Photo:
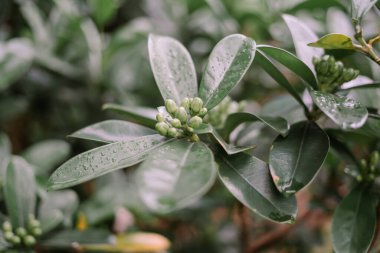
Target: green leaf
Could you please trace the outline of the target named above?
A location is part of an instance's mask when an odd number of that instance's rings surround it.
[[[47,232],[54,228],[62,222],[64,223],[64,226],[68,227],[72,226],[73,215],[77,211],[79,204],[79,200],[77,195],[74,191],[70,190],[63,190],[65,191],[53,192],[48,193],[46,197],[42,199],[41,203],[39,207],[39,215],[38,217],[42,223],[43,231]],[[55,220],[57,222],[51,222]]]
[[[256,49],[256,43],[252,39],[240,34],[234,34],[228,36],[223,39],[215,46],[210,55],[201,82],[199,89],[199,97],[204,100],[204,105],[209,111],[223,100],[237,84],[242,78],[250,66],[254,58]]]
[[[352,19],[360,22],[364,15],[376,4],[377,0],[351,0],[351,15]]]
[[[329,139],[327,134],[313,122],[309,121],[303,121],[292,125],[286,138],[280,136],[276,138],[271,148],[269,156],[269,162],[271,174],[274,182],[279,191],[286,195],[291,195],[298,191],[311,182],[319,170],[327,155],[329,148]]]
[[[291,53],[283,49],[271,46],[265,45],[257,45],[257,49],[274,59],[290,70],[298,76],[308,84],[307,88],[308,87],[312,87],[313,89],[317,89],[317,81],[315,76],[312,70],[314,68],[309,68],[306,64]]]
[[[4,133],[0,132],[0,180],[3,181],[4,181],[7,169],[11,154],[11,144],[9,138]]]
[[[321,56],[324,52],[322,49],[314,48],[307,46],[308,44],[313,42],[318,39],[317,35],[308,27],[304,23],[304,22],[295,17],[290,15],[284,14],[282,16],[290,31],[292,36],[296,51],[297,56],[314,72],[314,67],[312,62],[312,58]],[[283,65],[287,66],[286,64]]]
[[[352,128],[353,129],[362,127],[365,123],[368,117],[368,113],[367,109],[358,102],[350,98],[344,97],[340,97],[333,94],[326,93],[324,92],[311,90],[310,94],[314,102],[327,116],[344,129]]]
[[[197,81],[195,68],[190,55],[186,49],[181,43],[174,39],[169,37],[150,34],[148,41],[149,57],[152,70],[158,87],[164,99],[173,99],[178,104],[186,97],[197,97]]]
[[[23,158],[35,167],[37,175],[47,174],[46,173],[53,169],[54,166],[61,162],[69,156],[70,152],[70,145],[66,142],[61,140],[49,139],[51,140],[46,140],[39,142],[28,148],[22,153]]]
[[[91,125],[77,131],[68,136],[70,137],[84,139],[102,142],[109,143],[121,141],[127,141],[139,137],[156,133],[156,132],[148,128],[132,123],[124,121],[118,120],[107,120],[102,122]]]
[[[154,129],[157,122],[155,118],[157,113],[158,113],[157,110],[149,108],[141,107],[137,107],[123,106],[115,104],[104,104],[102,108],[103,110],[107,110],[112,111],[119,114],[123,116],[128,120],[141,125]]]
[[[241,202],[253,211],[268,219],[273,221],[291,223],[295,221],[297,210],[296,200],[294,196],[286,197],[279,193],[273,183],[269,173],[268,165],[264,162],[257,158],[244,153],[239,153],[239,154],[228,156],[223,155],[216,158],[219,164],[219,175],[222,181],[229,191]]]
[[[194,132],[198,134],[211,134],[211,135],[222,147],[226,152],[230,155],[238,153],[252,149],[256,146],[254,145],[244,146],[242,147],[227,143],[211,125],[207,124],[202,124],[198,129],[194,129]]]
[[[26,227],[29,215],[35,213],[36,197],[36,186],[33,172],[33,168],[22,158],[17,156],[14,156],[8,166],[6,174],[6,180],[4,186],[4,193],[6,206],[8,214],[10,218],[12,224],[14,228],[21,227]]]
[[[332,236],[333,246],[336,253],[356,253],[367,252],[374,236],[376,225],[376,209],[378,202],[378,198],[366,189],[357,186],[345,197],[335,211],[333,216],[332,227]]]
[[[214,183],[216,176],[216,169],[213,154],[209,148],[204,143],[200,142],[194,143],[183,140],[174,140],[162,146],[149,156],[139,168],[136,177],[137,182],[140,195],[147,207],[155,212],[165,213],[182,208],[192,203],[206,193]]]
[[[229,136],[230,133],[238,126],[243,123],[248,122],[252,122],[259,121],[263,123],[271,128],[283,136],[286,136],[288,132],[290,127],[287,121],[284,119],[280,117],[276,117],[260,116],[249,113],[241,112],[237,113],[234,113],[229,115],[226,120],[224,127],[222,131],[225,136]]]
[[[92,11],[92,15],[94,16],[96,23],[100,26],[104,26],[115,14],[117,10],[120,5],[120,0],[102,1],[104,0],[88,0],[88,3]]]
[[[261,67],[280,85],[284,88],[296,99],[299,104],[303,106],[304,110],[308,111],[307,107],[304,103],[301,97],[295,88],[291,85],[287,79],[272,61],[272,60],[265,55],[260,49],[257,49],[257,51],[256,60]]]
[[[16,81],[26,73],[30,66],[33,60],[34,54],[31,43],[25,39],[12,39],[5,43],[0,43],[0,80],[0,92],[6,89],[10,85]]]
[[[51,176],[48,183],[48,190],[56,190],[70,187],[95,178],[115,170],[128,167],[143,161],[149,154],[151,152],[165,141],[165,138],[157,134],[155,135],[145,136],[131,140],[113,143],[90,150],[74,157],[59,167]]]
[[[312,43],[309,43],[308,46],[316,47],[320,48],[329,49],[345,49],[352,50],[356,49],[351,38],[347,36],[342,34],[332,33],[333,34],[328,34],[322,37],[316,41]]]

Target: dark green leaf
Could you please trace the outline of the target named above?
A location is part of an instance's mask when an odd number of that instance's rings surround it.
[[[283,194],[288,195],[293,194],[308,184],[315,176],[326,158],[329,148],[329,139],[326,133],[313,122],[309,121],[304,121],[292,125],[286,138],[279,136],[274,142],[270,151],[269,160],[270,169],[273,180],[278,188]]]
[[[152,130],[133,123],[128,122],[119,120],[109,120],[94,124],[79,130],[68,136],[71,137],[85,139],[108,143],[131,140],[132,139],[143,136],[153,134],[156,132]]]
[[[351,16],[353,20],[356,20],[360,22],[364,15],[376,4],[377,0],[351,0]]]
[[[366,189],[357,186],[345,197],[337,208],[334,213],[332,225],[332,238],[334,249],[336,253],[364,253],[368,251],[370,245],[374,235],[376,226],[376,209],[378,202],[378,198]]]
[[[306,111],[308,110],[302,99],[296,90],[289,82],[287,79],[269,58],[259,49],[257,51],[256,60],[263,69],[279,84],[284,88],[297,100],[299,104],[303,106]]]
[[[98,25],[103,26],[114,16],[120,4],[120,0],[102,1],[104,0],[89,0],[88,2],[90,7],[92,11],[92,13]]]
[[[286,23],[291,33],[295,47],[297,56],[314,72],[314,67],[312,61],[312,57],[318,57],[322,55],[324,51],[322,49],[309,47],[308,44],[317,41],[318,39],[317,35],[308,27],[306,26],[304,22],[293,16],[284,14],[286,15],[282,15],[282,16]],[[283,65],[287,66],[286,64]]]
[[[223,155],[218,157],[219,169],[219,176],[227,188],[236,198],[253,211],[268,219],[278,222],[284,222],[291,223],[295,221],[297,210],[296,198],[293,196],[287,198],[278,192],[272,181],[267,164],[257,158],[244,153],[239,153],[239,154],[228,156]]]
[[[352,50],[356,49],[351,38],[345,35],[341,34],[334,33],[332,34],[328,34],[322,37],[316,41],[312,43],[309,43],[308,46],[316,47],[320,48],[329,49],[345,49]]]
[[[303,1],[296,5],[291,7],[289,10],[285,11],[287,13],[296,13],[299,11],[303,11],[308,10],[312,11],[316,9],[320,10],[321,9],[326,10],[332,7],[335,7],[344,11],[346,11],[346,8],[340,1],[336,0],[305,0],[307,1]]]
[[[186,97],[197,97],[197,79],[194,65],[190,55],[186,49],[181,43],[174,39],[169,37],[150,34],[148,42],[149,55],[151,67],[158,87],[164,99],[173,99],[178,104],[180,104],[181,100]]]
[[[113,104],[106,104],[102,106],[103,110],[109,110],[117,113],[123,116],[128,120],[147,127],[154,129],[157,122],[155,118],[157,113],[158,113],[157,110],[151,109],[152,108],[136,107],[124,106]]]
[[[265,45],[258,45],[256,48],[277,61],[293,72],[308,84],[307,88],[308,87],[312,87],[313,89],[317,89],[317,82],[313,72],[306,64],[291,53],[283,49],[271,46]]]
[[[36,186],[34,176],[33,169],[24,159],[20,157],[14,156],[8,166],[6,174],[6,180],[4,186],[4,192],[6,207],[12,224],[14,228],[21,227],[26,227],[29,215],[34,215],[35,211],[36,199]]]
[[[213,138],[215,138],[217,142],[221,145],[226,152],[230,155],[249,150],[254,148],[255,146],[256,145],[252,145],[240,147],[227,143],[211,125],[207,124],[202,124],[199,128],[194,130],[195,133],[200,134],[211,134]]]
[[[205,194],[214,183],[216,175],[216,169],[213,154],[209,148],[203,142],[194,143],[183,140],[174,140],[162,146],[149,156],[139,168],[136,176],[140,195],[144,202],[148,208],[157,212],[164,213],[169,212],[187,206]]]
[[[275,131],[284,136],[286,136],[289,130],[289,126],[288,122],[284,119],[280,117],[276,117],[260,116],[248,113],[242,112],[238,113],[236,113],[230,114],[227,118],[222,132],[227,136],[238,126],[243,123],[248,122],[252,122],[259,121],[263,123],[271,128]]]
[[[163,143],[167,139],[159,135],[149,135],[131,140],[118,142],[99,147],[78,155],[68,161],[59,167],[51,176],[49,180],[48,187],[49,190],[56,190],[70,187],[95,178],[115,170],[129,167],[142,161],[156,148]]]
[[[25,150],[22,155],[27,161],[35,167],[37,175],[45,174],[49,171],[53,169],[54,166],[61,162],[69,156],[70,152],[70,147],[68,143],[64,141],[51,139],[52,140],[45,140],[37,143]]]
[[[256,43],[252,39],[240,34],[234,34],[228,36],[223,39],[215,46],[210,55],[203,76],[199,89],[199,96],[203,99],[205,107],[210,110],[223,100],[237,84],[242,78],[250,66],[254,58],[256,49]]]
[[[358,128],[362,127],[365,123],[368,117],[368,112],[366,108],[356,101],[350,98],[344,97],[340,97],[333,94],[327,93],[321,91],[317,91],[311,90],[310,93],[314,103],[331,119],[340,126],[345,129],[350,128]]]

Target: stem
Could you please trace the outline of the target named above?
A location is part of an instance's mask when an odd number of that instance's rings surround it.
[[[249,245],[251,237],[251,231],[253,223],[249,213],[249,211],[247,207],[240,203],[238,203],[238,208],[239,220],[240,232],[241,252],[248,253]]]
[[[371,39],[369,39],[368,43],[370,46],[374,46],[372,45],[378,42],[380,42],[380,34]]]
[[[375,51],[372,46],[373,43],[379,40],[380,40],[380,35],[374,38],[368,43],[366,41],[363,36],[363,30],[361,26],[356,22],[354,22],[355,28],[355,37],[358,41],[362,47],[360,50],[360,48],[356,49],[364,53],[368,56],[378,64],[380,65],[380,58]]]

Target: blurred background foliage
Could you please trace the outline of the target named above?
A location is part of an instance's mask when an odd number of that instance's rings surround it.
[[[320,35],[335,32],[353,35],[348,1],[332,0],[242,0],[236,1],[224,0],[55,0],[0,0],[0,128],[11,139],[13,154],[22,154],[26,160],[38,169],[37,178],[43,192],[43,187],[51,170],[70,155],[74,155],[90,148],[89,143],[70,140],[70,146],[65,141],[67,135],[87,125],[114,117],[101,110],[103,104],[109,102],[132,106],[156,107],[163,104],[152,75],[147,54],[147,35],[153,33],[175,37],[189,49],[199,75],[213,46],[223,37],[232,33],[241,33],[253,38],[259,43],[266,43],[294,51],[290,33],[280,15],[286,13],[295,15]],[[68,220],[62,224],[65,228],[75,227],[74,222],[85,218],[88,227],[104,228],[111,231],[119,207],[123,207],[133,213],[134,221],[127,229],[134,231],[155,231],[167,236],[172,242],[172,252],[238,252],[242,242],[241,229],[242,218],[239,214],[239,206],[230,195],[217,185],[205,197],[190,208],[162,217],[155,216],[147,212],[134,192],[133,182],[130,178],[133,168],[126,171],[119,171],[82,185],[74,189],[80,200],[76,211],[67,211]],[[337,179],[337,172],[330,169],[338,166],[339,161],[334,154],[330,154],[324,168],[314,183],[298,197],[303,200],[299,212],[302,218],[292,227],[270,223],[249,212],[253,238],[258,238],[256,246],[264,252],[332,252],[329,231],[331,215],[344,189],[337,187],[341,179]],[[284,114],[277,109],[283,105],[292,106],[294,100],[254,63],[242,82],[231,94],[235,100],[247,100],[251,111],[257,111],[265,104],[262,110],[277,115]],[[374,80],[380,80],[380,73],[371,61],[357,54],[348,54],[339,50],[330,53],[349,66],[359,69],[362,74]],[[251,131],[241,138],[241,142],[249,142],[254,138],[260,145],[255,151],[259,157],[266,160],[265,147],[274,137],[259,131]],[[371,37],[379,33],[380,25],[375,8],[364,20],[365,36]],[[265,235],[274,230],[279,234],[269,234],[275,239],[265,241]],[[300,81],[289,73],[285,72],[295,85]],[[326,186],[318,187],[322,183]]]

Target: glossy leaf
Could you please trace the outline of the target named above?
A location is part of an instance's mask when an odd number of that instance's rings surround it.
[[[105,104],[101,109],[111,111],[119,114],[123,116],[128,120],[141,125],[154,129],[157,122],[155,118],[158,111],[150,108],[141,107],[137,107],[123,106],[115,104]]]
[[[291,85],[287,79],[272,61],[272,60],[265,55],[260,49],[257,50],[256,61],[261,67],[280,85],[288,91],[297,101],[300,105],[302,105],[307,111],[307,107],[304,103],[301,97],[295,88]]]
[[[376,223],[376,209],[378,202],[378,198],[367,189],[357,186],[345,197],[335,211],[333,216],[332,227],[332,236],[333,246],[336,253],[363,253],[367,252],[375,233]]]
[[[235,113],[231,114],[227,117],[223,131],[223,133],[227,136],[238,126],[243,123],[248,122],[252,122],[259,121],[263,123],[271,128],[283,136],[286,136],[288,132],[290,127],[287,121],[284,119],[280,117],[276,117],[260,116],[249,113],[241,112],[239,113]]]
[[[45,140],[37,143],[26,149],[22,154],[22,155],[30,164],[34,165],[36,170],[36,174],[39,175],[44,174],[53,169],[57,164],[61,162],[69,156],[71,150],[70,146],[67,142],[60,140],[51,139],[49,140]]]
[[[269,164],[272,177],[278,190],[287,196],[293,194],[301,189],[311,182],[319,170],[327,155],[329,148],[329,139],[326,133],[313,122],[309,121],[303,121],[292,125],[287,137],[280,136],[276,138],[272,145],[269,156]]]
[[[27,71],[33,60],[34,54],[31,43],[25,39],[13,39],[5,43],[0,43],[0,91],[4,90],[10,85],[24,75]]]
[[[368,117],[368,113],[367,109],[358,102],[350,98],[344,97],[340,97],[333,94],[317,91],[312,90],[310,93],[312,97],[314,103],[331,119],[340,126],[345,129],[352,128],[359,128],[363,126],[366,121]]]
[[[322,49],[314,48],[308,46],[308,44],[317,41],[318,39],[317,35],[308,27],[304,23],[304,22],[293,16],[284,14],[286,15],[282,15],[285,22],[290,30],[292,36],[296,51],[297,56],[314,72],[314,67],[312,62],[312,58],[321,56],[324,52]]]
[[[219,164],[219,175],[222,181],[229,191],[241,202],[253,211],[268,219],[273,221],[291,223],[295,221],[297,210],[296,198],[293,196],[287,198],[277,191],[270,176],[268,165],[264,162],[257,158],[244,153],[239,153],[239,154],[228,156],[223,155],[219,156],[217,160]]]
[[[213,154],[209,148],[204,143],[200,142],[194,143],[183,140],[174,140],[162,146],[149,155],[139,168],[136,177],[140,196],[148,208],[156,212],[165,213],[184,207],[192,203],[206,193],[214,183],[216,176],[216,169]]]
[[[173,99],[178,104],[180,104],[181,100],[186,97],[197,97],[197,79],[194,65],[190,55],[186,49],[181,43],[174,39],[169,37],[150,34],[148,41],[149,57],[152,70],[158,87],[164,99]]]
[[[129,167],[142,161],[157,147],[163,143],[166,139],[159,135],[151,135],[138,138],[132,140],[113,143],[85,152],[74,157],[59,167],[51,176],[48,183],[48,190],[56,190],[70,187],[95,178],[115,170]]]
[[[234,34],[228,36],[223,39],[215,46],[210,55],[201,82],[199,89],[199,96],[203,99],[205,107],[210,110],[222,101],[238,83],[242,78],[250,66],[254,58],[256,49],[256,43],[252,39],[240,34]]]
[[[243,146],[242,147],[227,143],[211,125],[207,124],[202,124],[199,128],[194,130],[195,133],[200,134],[211,134],[212,137],[216,139],[216,140],[222,147],[226,152],[226,153],[230,155],[249,150],[255,148],[255,145]]]
[[[345,35],[336,33],[331,33],[333,34],[328,34],[322,37],[316,41],[312,43],[309,43],[308,46],[316,47],[320,48],[329,49],[346,49],[351,50],[355,49],[355,47],[351,38]]]
[[[4,133],[0,132],[0,178],[5,178],[7,168],[10,160],[11,152],[11,144],[9,139]]]
[[[108,143],[116,142],[121,141],[127,141],[139,137],[152,134],[156,132],[152,130],[133,123],[119,120],[107,120],[102,122],[101,122],[88,126],[73,133],[69,137],[91,140]]]
[[[312,87],[313,89],[317,89],[317,82],[314,74],[311,68],[291,53],[283,49],[271,46],[265,45],[257,45],[257,49],[269,56],[283,65],[305,81],[308,86],[306,87]]]
[[[366,13],[376,4],[377,0],[351,0],[351,16],[353,20],[361,21],[361,20]]]
[[[21,227],[26,227],[29,215],[35,213],[36,197],[36,186],[34,176],[33,169],[24,159],[20,157],[14,156],[8,166],[6,174],[4,188],[5,204],[12,224],[14,228]]]

